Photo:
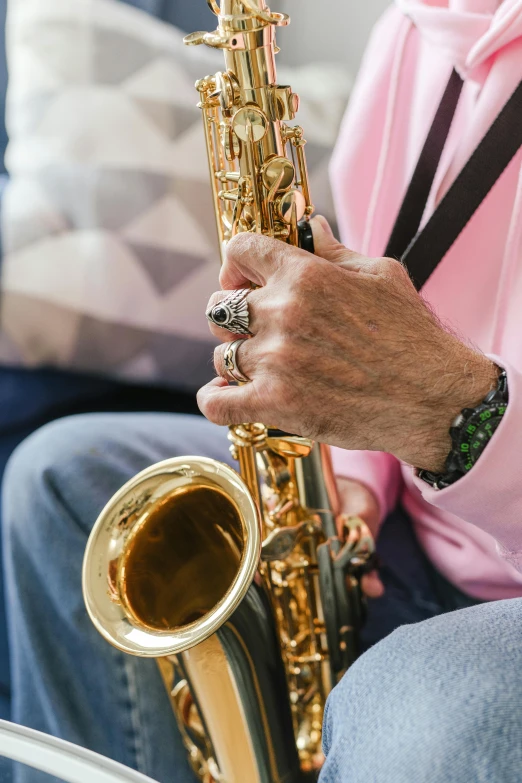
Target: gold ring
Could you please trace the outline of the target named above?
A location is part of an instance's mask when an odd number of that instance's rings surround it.
[[[239,339],[228,344],[224,354],[224,363],[226,372],[230,379],[239,383],[246,383],[250,382],[250,379],[242,373],[238,366],[237,359],[237,353],[240,346],[244,341],[243,339]]]

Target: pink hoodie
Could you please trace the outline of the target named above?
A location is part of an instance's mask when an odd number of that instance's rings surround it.
[[[518,153],[422,291],[440,318],[507,369],[510,395],[508,410],[492,441],[472,471],[452,487],[437,492],[413,476],[412,469],[386,453],[333,451],[336,473],[364,481],[378,496],[383,519],[399,499],[415,521],[416,533],[432,561],[445,576],[468,594],[485,600],[522,596],[522,151]],[[397,0],[373,32],[332,163],[332,177],[342,238],[346,246],[373,257],[382,255],[408,183],[453,66],[465,77],[465,86],[424,218],[429,216],[522,78],[522,0]]]

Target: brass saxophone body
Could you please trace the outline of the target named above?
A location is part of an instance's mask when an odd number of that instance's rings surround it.
[[[358,579],[372,553],[371,535],[360,519],[345,520],[348,536],[343,544],[337,536],[338,501],[328,448],[255,422],[230,428],[231,454],[239,462],[239,472],[220,462],[200,457],[177,457],[150,467],[127,483],[100,514],[87,545],[82,582],[87,609],[96,627],[109,642],[129,654],[157,658],[193,769],[202,783],[296,783],[315,778],[321,752],[322,721],[327,694],[357,655],[357,637],[363,606]],[[285,124],[295,117],[299,100],[290,87],[277,85],[275,65],[275,29],[290,22],[286,15],[273,13],[260,0],[206,0],[220,21],[216,32],[189,35],[185,42],[223,49],[226,70],[198,82],[221,248],[238,232],[257,232],[312,250],[313,245],[308,220],[312,212],[302,130]]]
[[[289,17],[284,14],[272,13],[262,0],[223,0],[220,8],[216,0],[209,0],[209,6],[219,18],[217,31],[210,33],[198,32],[186,37],[184,42],[190,45],[204,44],[224,50],[225,70],[201,80],[196,85],[201,99],[219,237],[221,246],[238,232],[250,231],[272,236],[297,245],[300,231],[311,238],[306,222],[312,212],[304,147],[303,130],[299,127],[289,127],[286,123],[294,119],[299,108],[299,99],[290,87],[277,85],[275,59],[276,50],[275,28],[289,24]]]

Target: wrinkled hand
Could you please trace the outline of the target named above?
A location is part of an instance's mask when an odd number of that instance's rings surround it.
[[[347,516],[358,516],[367,524],[373,537],[376,538],[378,530],[380,515],[379,504],[373,493],[364,485],[356,481],[342,477],[338,477],[337,482],[340,502],[341,512]],[[362,591],[369,597],[376,598],[383,594],[384,588],[376,570],[363,576],[361,582]]]
[[[239,387],[228,385],[223,358],[224,344],[215,349],[215,364],[219,377],[202,389],[198,395],[199,407],[207,418],[218,424],[236,424],[248,421],[268,422],[273,426],[343,448],[386,451],[412,465],[435,471],[442,471],[451,443],[448,432],[451,422],[463,407],[477,405],[495,384],[498,372],[493,363],[442,327],[413,286],[401,263],[387,258],[365,258],[337,243],[324,219],[313,220],[316,256],[271,238],[244,233],[230,241],[219,281],[224,291],[258,285],[248,296],[252,336],[238,350],[238,365],[252,383]],[[226,331],[212,325],[212,332],[226,343],[237,338]],[[223,291],[211,297],[211,306],[225,297]]]

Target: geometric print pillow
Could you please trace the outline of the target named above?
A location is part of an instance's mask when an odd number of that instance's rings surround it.
[[[218,253],[201,116],[193,83],[206,74],[222,68],[222,53],[183,47],[181,31],[117,0],[9,0],[7,35],[10,80],[7,103],[7,121],[10,140],[6,159],[10,180],[3,198],[2,223],[4,250],[0,279],[0,363],[33,367],[47,365],[194,390],[212,376],[211,360],[213,345],[203,313],[209,296],[217,287]],[[299,121],[305,126],[316,205],[327,214],[331,211],[325,170],[347,97],[348,83],[345,74],[330,73],[326,80],[316,71],[283,74],[303,97]]]

